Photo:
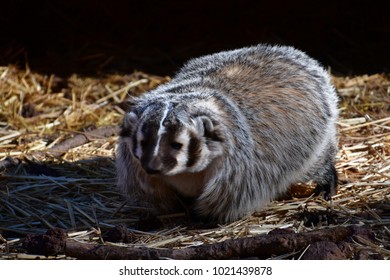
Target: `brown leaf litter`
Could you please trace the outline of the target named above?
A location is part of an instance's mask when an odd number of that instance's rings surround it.
[[[179,249],[259,236],[277,229],[303,233],[340,226],[367,225],[375,234],[374,240],[355,237],[351,246],[359,253],[349,257],[354,258],[390,258],[390,76],[386,74],[354,77],[333,77],[340,98],[340,118],[338,125],[340,142],[336,168],[340,178],[338,194],[329,202],[312,195],[313,187],[309,184],[293,186],[289,195],[271,203],[264,210],[229,224],[219,225],[204,225],[187,220],[185,212],[150,219],[147,209],[128,203],[115,188],[114,154],[117,137],[115,132],[126,108],[126,99],[129,94],[136,96],[170,79],[137,72],[127,75],[112,75],[96,78],[73,75],[68,78],[42,75],[28,69],[22,70],[12,66],[0,67],[0,258],[11,259],[52,258],[66,258],[54,245],[45,251],[33,250],[28,254],[23,242],[30,238],[34,247],[41,239],[52,240],[46,233],[48,229],[62,228],[66,231],[68,240],[89,244],[107,244],[129,248],[145,247],[150,248]],[[314,255],[321,246],[329,246],[323,242],[305,249],[272,256],[275,259],[296,259],[306,252]],[[99,134],[108,127],[114,129]],[[115,232],[119,227],[124,232]],[[337,252],[337,247],[328,254]]]

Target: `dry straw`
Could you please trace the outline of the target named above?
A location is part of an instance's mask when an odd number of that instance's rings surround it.
[[[145,217],[147,210],[127,203],[115,188],[114,154],[117,136],[103,137],[88,137],[86,142],[68,150],[59,156],[48,153],[49,149],[77,135],[86,135],[95,128],[119,124],[124,112],[124,101],[129,94],[138,95],[170,79],[137,72],[129,75],[113,75],[97,78],[74,76],[67,78],[37,74],[28,69],[22,70],[12,66],[0,68],[0,258],[9,259],[17,258],[26,259],[36,257],[26,254],[21,245],[21,239],[28,233],[44,233],[48,228],[59,227],[66,229],[71,239],[92,243],[106,242],[102,233],[120,223],[125,223],[132,235],[132,243],[115,243],[116,246],[145,246],[153,248],[181,248],[267,233],[276,228],[291,228],[297,232],[308,231],[337,225],[368,224],[375,230],[377,240],[375,244],[366,240],[354,240],[361,250],[381,253],[386,259],[390,257],[390,109],[390,77],[385,75],[333,78],[340,97],[340,119],[338,124],[340,143],[337,164],[340,180],[339,193],[329,202],[310,195],[313,188],[310,184],[294,186],[289,196],[273,202],[265,210],[232,223],[206,229],[188,224],[183,213],[158,217],[161,224],[152,230],[135,229],[134,225],[139,223],[140,217]],[[293,252],[276,258],[298,258],[304,252]]]

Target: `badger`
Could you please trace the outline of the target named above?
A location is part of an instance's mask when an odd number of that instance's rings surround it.
[[[120,190],[139,204],[151,206],[158,213],[168,213],[176,211],[184,206],[197,216],[220,222],[231,222],[260,210],[270,202],[286,192],[292,184],[311,181],[316,182],[316,193],[322,193],[327,200],[337,192],[337,173],[334,165],[337,148],[336,121],[338,117],[338,99],[329,75],[319,63],[301,51],[289,46],[273,46],[261,44],[235,50],[225,51],[193,59],[186,63],[171,81],[131,100],[131,106],[124,116],[116,152],[117,183]]]

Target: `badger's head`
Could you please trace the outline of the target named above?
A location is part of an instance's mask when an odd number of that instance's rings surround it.
[[[171,176],[188,172],[192,173],[204,170],[212,160],[223,154],[223,136],[217,123],[213,121],[210,115],[204,114],[197,110],[191,109],[185,104],[169,102],[158,102],[160,101],[141,106],[134,106],[126,115],[123,122],[121,137],[128,137],[129,147],[133,155],[140,163],[145,172],[149,174]]]

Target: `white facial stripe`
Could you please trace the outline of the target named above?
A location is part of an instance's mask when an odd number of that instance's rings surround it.
[[[136,135],[137,143],[136,151],[136,155],[140,160],[142,156],[142,150],[141,141],[145,139],[144,138],[143,134],[141,130],[141,126],[140,126],[137,131],[137,137]]]
[[[166,106],[160,121],[159,128],[157,135],[157,140],[155,148],[153,155],[156,156],[157,156],[159,151],[160,141],[162,136],[166,131],[165,126],[164,128],[163,123],[167,116],[170,110],[170,107],[168,103],[166,103],[165,106]]]

